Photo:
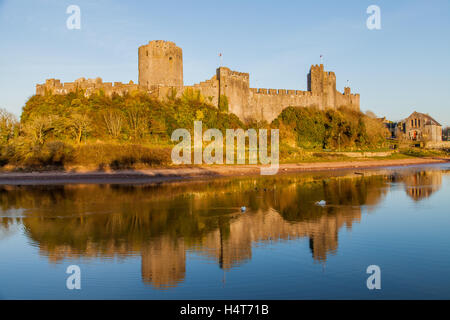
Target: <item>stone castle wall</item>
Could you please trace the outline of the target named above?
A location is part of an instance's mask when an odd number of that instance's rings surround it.
[[[354,110],[359,110],[360,102],[360,98],[359,94],[351,94],[350,88],[346,87],[343,94],[335,89],[335,78],[334,73],[328,73],[323,70],[323,65],[319,66],[312,66],[312,77],[311,81],[314,86],[310,91],[280,89],[250,88],[249,81],[249,74],[233,71],[225,67],[218,68],[215,76],[208,80],[192,86],[164,87],[159,87],[157,97],[164,100],[172,89],[176,90],[178,98],[186,88],[197,90],[204,96],[207,101],[218,107],[220,96],[225,95],[228,99],[229,107],[229,111],[237,115],[241,120],[246,121],[254,120],[272,122],[287,106],[302,107],[315,106],[320,109],[335,108],[346,106]]]
[[[42,95],[48,92],[55,94],[65,94],[82,88],[87,96],[102,89],[107,95],[117,94],[121,95],[136,90],[142,90],[150,93],[159,99],[163,100],[174,93],[178,98],[188,89],[198,91],[204,97],[205,101],[215,106],[219,106],[221,97],[227,96],[228,101],[228,111],[237,115],[244,122],[255,120],[271,122],[288,106],[301,107],[315,106],[320,109],[335,108],[346,106],[354,110],[360,110],[360,94],[353,94],[347,86],[342,93],[336,90],[336,77],[334,73],[325,71],[323,65],[313,65],[307,77],[308,91],[277,89],[249,88],[249,74],[230,70],[229,68],[223,67],[218,68],[215,75],[211,79],[189,86],[183,86],[183,68],[182,49],[176,46],[173,42],[157,40],[150,42],[146,45],[139,47],[139,84],[135,84],[131,81],[127,84],[102,82],[101,78],[93,79],[79,79],[72,83],[61,83],[60,80],[52,79],[46,80],[46,84],[37,84],[35,94]]]
[[[57,79],[47,79],[45,83],[36,85],[36,95],[45,95],[47,92],[53,94],[67,94],[71,92],[75,92],[77,90],[85,90],[85,94],[86,96],[103,91],[107,96],[111,96],[113,93],[121,95],[137,90],[143,90],[138,84],[134,84],[132,80],[127,84],[120,82],[103,82],[101,78],[91,79],[80,78],[72,82],[61,83],[61,81]]]

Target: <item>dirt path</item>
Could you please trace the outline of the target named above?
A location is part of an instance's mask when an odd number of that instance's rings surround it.
[[[204,165],[195,167],[187,167],[183,166],[177,167],[136,170],[126,170],[105,172],[101,171],[96,171],[74,172],[70,171],[58,172],[31,172],[27,173],[15,172],[6,172],[0,173],[0,185],[27,185],[50,184],[81,183],[154,183],[183,180],[188,179],[197,179],[218,177],[245,176],[260,175],[260,167],[253,165],[216,165],[208,166]],[[392,167],[422,165],[427,164],[450,163],[450,159],[424,158],[414,158],[410,159],[382,160],[348,161],[350,162],[330,162],[287,164],[280,164],[278,174],[297,172],[329,171],[333,170],[354,169],[360,170],[381,167]]]

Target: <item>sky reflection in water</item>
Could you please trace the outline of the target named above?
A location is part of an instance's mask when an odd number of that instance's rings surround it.
[[[447,164],[414,168],[368,171],[363,175],[339,172],[236,179],[140,186],[118,185],[0,186],[0,299],[54,298],[181,299],[222,298],[245,299],[360,298],[364,299],[391,298],[450,298],[449,168]],[[372,264],[380,265],[382,273],[382,290],[371,291],[366,288],[366,267]],[[66,290],[66,267],[72,264],[80,265],[82,272],[82,290]],[[324,199],[328,205],[318,207],[314,202]],[[245,213],[239,212],[242,205],[248,207]]]

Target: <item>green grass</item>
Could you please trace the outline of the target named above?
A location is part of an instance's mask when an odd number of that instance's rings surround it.
[[[450,154],[449,152],[444,150],[440,150],[417,148],[410,148],[402,150],[401,149],[401,153],[406,156],[413,157],[436,157],[449,156]]]

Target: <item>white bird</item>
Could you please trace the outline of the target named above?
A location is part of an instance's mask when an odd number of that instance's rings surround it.
[[[246,207],[244,206],[243,206],[239,209],[241,209],[241,212],[245,212],[246,211]]]
[[[322,200],[318,201],[314,204],[321,206],[325,206],[326,205],[326,201],[325,200]]]

